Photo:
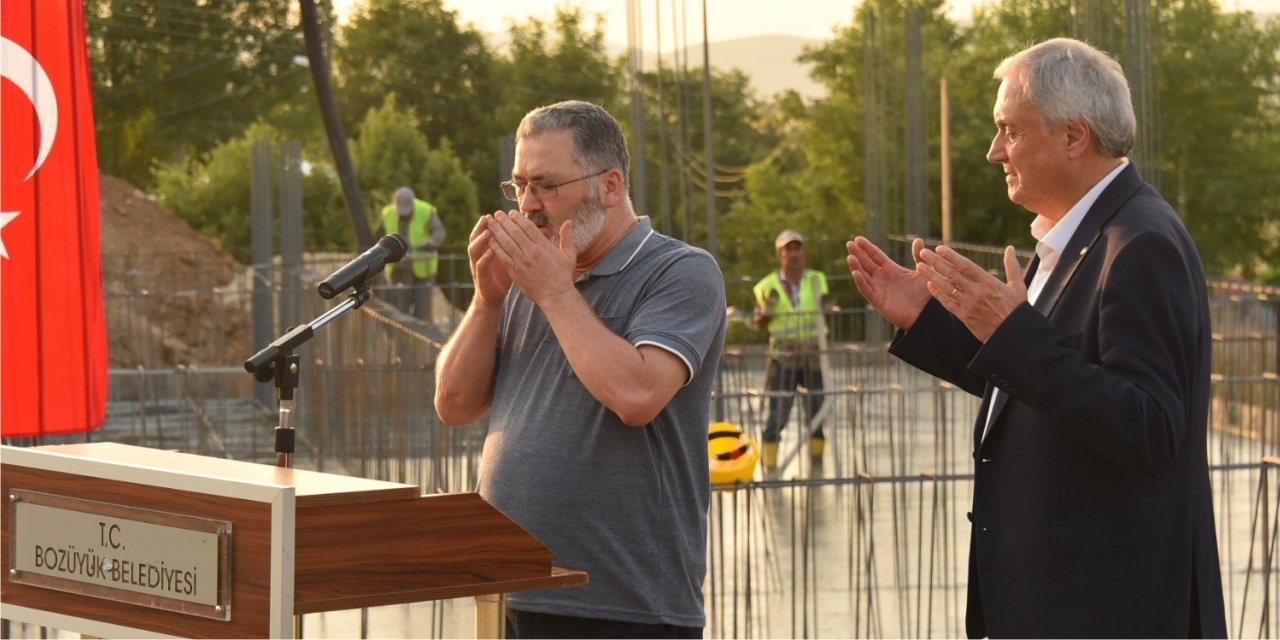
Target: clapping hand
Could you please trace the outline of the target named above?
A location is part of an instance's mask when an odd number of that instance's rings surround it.
[[[975,337],[984,343],[1016,307],[1027,300],[1027,291],[1023,281],[1023,273],[1012,246],[1006,247],[1004,254],[1005,282],[1001,281],[978,265],[949,247],[940,244],[935,250],[921,249],[917,254],[917,272],[926,282],[929,293],[954,315],[961,320]]]

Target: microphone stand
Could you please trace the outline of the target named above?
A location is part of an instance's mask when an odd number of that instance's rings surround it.
[[[316,330],[348,311],[359,307],[370,298],[369,282],[361,282],[343,302],[325,312],[309,323],[294,327],[249,358],[244,363],[244,368],[260,382],[274,381],[279,402],[279,422],[274,434],[276,467],[290,468],[295,448],[295,435],[293,417],[295,404],[294,393],[300,377],[300,357],[293,351],[313,336]]]

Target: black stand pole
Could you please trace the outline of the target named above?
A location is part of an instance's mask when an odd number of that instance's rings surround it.
[[[297,387],[300,371],[300,358],[295,352],[280,356],[276,364],[274,377],[279,401],[279,422],[274,432],[274,442],[276,457],[276,467],[291,468],[292,456],[295,450],[294,428],[292,421],[294,406],[294,391]]]
[[[295,404],[294,392],[297,387],[300,376],[300,357],[293,351],[313,336],[316,329],[327,324],[349,310],[357,308],[369,299],[370,295],[368,283],[362,283],[343,302],[322,314],[310,323],[294,327],[244,362],[244,367],[260,382],[274,381],[279,402],[279,423],[275,430],[276,466],[286,468],[291,466],[295,445],[293,415]]]

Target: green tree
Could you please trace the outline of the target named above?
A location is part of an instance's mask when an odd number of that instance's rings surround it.
[[[470,233],[479,214],[475,187],[448,140],[432,149],[427,138],[417,127],[418,118],[412,109],[399,109],[395,93],[386,96],[381,107],[368,112],[359,128],[358,136],[350,145],[362,192],[368,199],[372,225],[376,230],[381,228],[380,209],[391,202],[394,191],[401,186],[409,186],[418,198],[431,202],[436,207],[447,230],[445,251],[465,251]]]
[[[762,158],[752,163],[745,173],[744,197],[734,200],[723,219],[721,227],[726,241],[722,245],[721,267],[727,275],[759,277],[778,265],[772,239],[784,228],[793,228],[807,236],[808,266],[831,273],[837,257],[834,247],[847,231],[843,217],[834,213],[822,199],[818,190],[798,179],[808,165],[807,149],[802,145],[807,107],[794,91],[778,95],[765,117],[763,128],[777,136],[778,143]]]
[[[740,70],[712,70],[710,88],[711,120],[714,167],[709,176],[706,164],[704,115],[704,74],[701,68],[664,70],[662,100],[658,100],[656,73],[644,73],[642,80],[645,120],[645,149],[647,185],[636,185],[635,189],[645,188],[649,211],[655,226],[698,246],[708,247],[707,194],[708,179],[713,184],[716,201],[718,258],[722,264],[734,263],[740,250],[753,251],[753,246],[738,246],[743,233],[741,226],[735,226],[731,211],[735,203],[747,197],[746,174],[749,167],[772,152],[780,140],[775,131],[766,126],[767,105],[756,97],[746,74]],[[754,245],[760,229],[749,229],[744,232]],[[630,114],[630,103],[617,112]],[[630,118],[622,118],[624,127],[630,128]],[[668,184],[664,194],[662,186],[664,176]]]
[[[1182,216],[1197,243],[1209,272],[1219,275],[1239,274],[1253,280],[1280,256],[1276,233],[1280,210],[1275,183],[1280,171],[1280,145],[1276,133],[1280,126],[1280,19],[1261,26],[1250,13],[1224,13],[1208,0],[1182,0],[1160,12],[1161,36],[1152,40],[1159,78],[1160,118],[1157,128],[1160,150],[1161,190]]]
[[[152,167],[157,162],[169,162],[196,157],[243,130],[288,97],[295,95],[306,80],[305,70],[292,62],[292,56],[303,51],[300,34],[290,16],[290,0],[87,0],[89,53],[95,100],[95,126],[99,148],[111,150],[98,156],[102,170],[145,188],[153,184]]]
[[[1271,185],[1280,170],[1280,149],[1275,132],[1280,124],[1280,59],[1280,20],[1264,24],[1248,13],[1225,13],[1212,0],[1186,0],[1151,5],[1145,12],[1098,11],[1084,19],[1071,0],[1007,0],[976,10],[965,48],[955,56],[952,101],[957,236],[967,240],[1029,246],[1029,213],[1008,201],[996,168],[984,161],[992,130],[990,111],[997,87],[990,74],[1000,60],[1033,42],[1060,36],[1076,37],[1095,43],[1122,62],[1130,81],[1140,128],[1135,166],[1178,210],[1196,241],[1209,274],[1258,276],[1280,253],[1276,220],[1280,218],[1280,203]]]
[[[202,233],[217,238],[225,249],[242,263],[250,262],[251,224],[250,211],[251,193],[252,149],[258,141],[265,141],[277,148],[282,138],[271,125],[256,123],[239,136],[221,144],[194,160],[161,164],[155,172],[157,200]],[[335,238],[350,237],[349,224],[341,207],[341,193],[330,167],[322,162],[303,154],[304,167],[309,167],[303,177],[304,243],[309,249],[349,249],[355,246],[354,240],[335,242]],[[336,229],[349,230],[343,235],[337,235]]]
[[[499,140],[494,123],[494,106],[501,102],[501,88],[494,78],[496,60],[479,31],[459,26],[456,12],[445,9],[441,0],[369,0],[356,11],[342,31],[335,55],[341,108],[348,125],[383,104],[386,95],[396,93],[399,105],[415,114],[417,130],[440,146],[447,139],[478,187],[496,182]]]
[[[973,22],[963,36],[963,46],[957,48],[947,68],[950,126],[950,155],[952,174],[953,238],[960,241],[1029,247],[1028,226],[1032,218],[1025,210],[1009,201],[1001,169],[985,159],[995,131],[992,114],[998,84],[993,79],[993,70],[1003,58],[1042,38],[1035,34],[1046,31],[1053,32],[1064,27],[1056,20],[1046,27],[1038,24],[1053,19],[1053,11],[1024,6],[1014,10],[1013,15],[998,17],[989,7],[975,10]]]
[[[827,97],[806,105],[794,94],[782,96],[774,105],[774,124],[782,134],[782,144],[747,172],[747,199],[736,204],[726,225],[755,236],[755,270],[768,269],[776,262],[769,239],[786,225],[809,236],[809,264],[830,273],[845,272],[843,242],[854,235],[869,233],[868,221],[879,220],[881,233],[899,234],[910,231],[909,214],[929,233],[938,232],[937,200],[927,194],[937,193],[939,82],[949,58],[962,41],[955,26],[946,17],[941,0],[868,0],[857,9],[853,24],[836,28],[834,39],[803,53],[802,60],[813,63],[813,77],[827,87]],[[915,42],[920,56],[909,67],[906,53]],[[907,143],[914,131],[915,145]]]
[[[586,19],[582,8],[558,7],[554,17],[550,22],[532,16],[522,23],[510,23],[507,36],[508,54],[499,64],[496,75],[504,88],[503,99],[496,109],[499,130],[511,134],[523,115],[533,108],[569,99],[583,100],[608,107],[616,104],[619,94],[622,69],[609,60],[604,37],[603,17],[597,14],[589,31],[584,23]]]

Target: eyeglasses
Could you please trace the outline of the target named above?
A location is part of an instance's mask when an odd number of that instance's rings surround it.
[[[540,200],[554,199],[558,194],[558,188],[566,185],[602,175],[611,170],[607,168],[595,173],[577,178],[554,184],[542,182],[533,182],[525,184],[518,183],[513,180],[501,182],[500,187],[505,198],[516,203],[527,193]]]

